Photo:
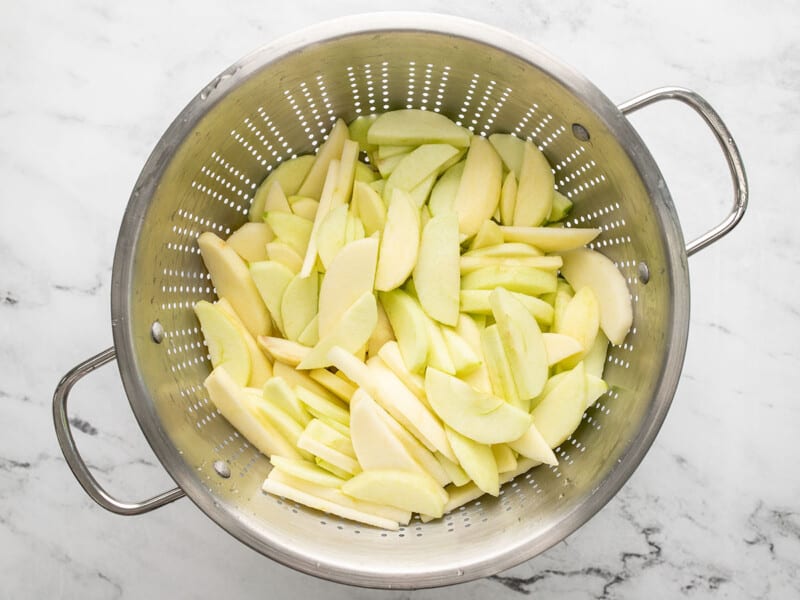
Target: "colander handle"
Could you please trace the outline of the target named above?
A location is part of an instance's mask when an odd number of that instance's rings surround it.
[[[73,368],[59,382],[53,397],[53,414],[56,433],[64,458],[83,489],[94,501],[107,510],[122,515],[136,515],[148,512],[180,498],[186,495],[179,487],[140,502],[123,502],[116,499],[106,492],[93,476],[80,454],[75,444],[67,414],[67,403],[71,389],[81,378],[101,366],[115,359],[116,355],[115,349],[112,347],[92,357]]]
[[[626,115],[656,102],[667,100],[677,100],[687,105],[700,115],[713,132],[722,150],[728,165],[733,183],[734,199],[733,208],[723,222],[687,244],[685,253],[689,256],[722,238],[736,226],[744,215],[748,201],[748,184],[741,156],[734,140],[722,119],[709,103],[697,93],[688,89],[679,87],[663,87],[646,92],[618,106],[619,110]]]

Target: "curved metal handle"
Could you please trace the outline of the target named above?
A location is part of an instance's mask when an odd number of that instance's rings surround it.
[[[116,355],[115,349],[112,347],[79,364],[67,373],[58,384],[53,397],[53,415],[56,433],[64,458],[80,484],[89,496],[102,507],[112,512],[123,515],[135,515],[145,513],[185,496],[181,488],[176,488],[143,501],[131,503],[119,501],[106,492],[93,476],[77,449],[71,430],[67,415],[67,403],[70,392],[75,383],[95,369],[115,359]]]
[[[734,202],[732,210],[723,222],[687,244],[686,251],[689,256],[713,243],[727,234],[738,224],[746,211],[748,200],[748,184],[741,156],[737,147],[727,127],[718,114],[704,98],[689,89],[678,87],[663,87],[645,93],[619,105],[619,110],[626,115],[656,102],[666,100],[677,100],[687,105],[700,115],[713,132],[722,150],[728,165],[733,182]]]

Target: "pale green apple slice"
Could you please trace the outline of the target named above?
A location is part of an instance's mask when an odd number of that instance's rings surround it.
[[[557,283],[557,288],[552,300],[553,312],[553,318],[551,331],[558,331],[566,309],[575,293],[571,285],[561,278]]]
[[[572,201],[558,191],[554,191],[552,207],[547,219],[548,222],[555,222],[562,221],[570,212],[573,206]]]
[[[448,350],[454,369],[454,373],[461,378],[473,372],[480,367],[482,363],[482,359],[462,337],[457,332],[450,328],[444,326],[440,328]]]
[[[548,357],[542,333],[536,321],[519,300],[504,288],[498,288],[490,293],[490,302],[495,320],[508,357],[518,394],[522,402],[528,402],[540,393],[548,377]]]
[[[502,287],[508,290],[534,296],[556,291],[557,279],[555,272],[529,267],[513,267],[491,266],[475,270],[461,278],[461,289],[467,289],[492,290],[498,287]]]
[[[367,137],[368,131],[372,124],[377,118],[378,114],[371,114],[357,117],[349,123],[348,128],[349,138],[358,143],[362,152],[369,152],[376,148],[367,142]]]
[[[331,205],[335,207],[340,205],[349,203],[352,196],[353,187],[356,165],[358,161],[359,148],[358,143],[348,139],[344,141],[340,158],[340,166],[334,187]]]
[[[363,224],[366,236],[370,236],[377,231],[383,231],[387,218],[387,211],[385,203],[377,192],[365,182],[357,181],[354,186],[352,205]]]
[[[608,339],[601,329],[598,333],[592,346],[587,353],[583,360],[587,375],[592,375],[598,378],[602,378],[604,371],[606,362],[609,343]]]
[[[345,245],[347,245],[354,241],[362,239],[366,237],[365,230],[361,221],[354,213],[351,209],[348,212],[345,230]]]
[[[452,482],[454,486],[462,486],[470,482],[470,478],[457,462],[452,461],[439,453],[436,453],[435,456],[441,467],[447,474],[448,479]]]
[[[609,390],[609,385],[602,379],[588,373],[586,375],[586,387],[587,389],[586,404],[587,409],[596,403],[595,402]]]
[[[327,270],[332,261],[345,245],[345,241],[348,212],[348,205],[340,205],[330,211],[322,221],[315,235],[315,240],[318,254],[324,268]]]
[[[315,161],[315,157],[311,155],[298,156],[280,164],[274,169],[269,174],[256,190],[249,212],[249,220],[255,222],[262,222],[266,200],[273,184],[277,182],[281,185],[282,191],[289,195],[296,194],[302,183]]]
[[[463,435],[477,442],[485,444],[503,443],[519,438],[530,426],[530,416],[526,412],[515,407],[496,396],[476,390],[461,380],[428,366],[425,383],[426,391],[429,402],[442,421]]]
[[[235,251],[214,233],[204,232],[197,239],[203,261],[210,274],[218,296],[227,298],[234,308],[249,332],[255,337],[270,334],[271,323],[268,313],[249,271],[247,264]]]
[[[319,341],[319,329],[318,322],[319,314],[316,314],[307,325],[300,334],[297,339],[297,342],[308,347],[314,347]]]
[[[294,393],[298,387],[302,387],[311,391],[318,395],[335,402],[336,396],[311,378],[307,372],[299,370],[277,360],[273,365],[273,369],[274,377],[278,377],[282,378]]]
[[[531,416],[535,425],[550,448],[555,448],[564,442],[577,428],[580,424],[582,416],[586,409],[586,399],[587,395],[585,371],[582,361],[564,376],[559,382],[537,405],[532,411]]]
[[[523,155],[525,144],[523,140],[512,134],[506,134],[496,133],[489,136],[489,141],[501,158],[507,170],[513,173],[516,179],[520,177],[523,160]]]
[[[349,439],[319,419],[313,419],[306,427],[297,442],[297,448],[308,452],[313,455],[317,456],[349,474],[354,475],[361,472],[361,468],[354,455]]]
[[[281,300],[281,319],[286,337],[295,342],[299,336],[318,311],[318,295],[319,277],[315,272],[308,277],[302,277],[298,274],[294,276],[287,286]]]
[[[421,237],[418,260],[413,270],[413,280],[421,306],[430,317],[446,325],[455,326],[458,319],[460,282],[459,271],[459,260],[460,252],[457,214],[451,212],[442,214],[432,218],[425,227]]]
[[[292,213],[313,223],[320,203],[314,199],[298,196],[291,196],[289,200],[292,211]]]
[[[371,357],[377,355],[382,347],[387,343],[396,339],[390,322],[382,303],[378,302],[377,307],[378,317],[376,326],[367,343],[367,355]]]
[[[415,300],[403,290],[397,289],[380,294],[380,300],[390,322],[406,367],[413,373],[418,373],[422,371],[426,363],[429,351],[430,343],[426,316]]]
[[[485,247],[490,247],[503,243],[503,237],[498,225],[493,220],[489,219],[482,223],[471,243],[469,247],[470,251],[478,250]]]
[[[279,241],[285,243],[294,249],[301,256],[305,253],[308,246],[309,241],[313,224],[312,222],[289,212],[270,211],[266,213],[265,220],[272,230]]]
[[[373,360],[369,367],[343,348],[333,348],[329,354],[329,360],[351,380],[364,389],[391,415],[431,451],[437,450],[452,460],[456,460],[447,440],[443,427],[434,415],[402,382],[389,368]]]
[[[424,388],[424,377],[416,373],[412,373],[406,365],[398,344],[396,341],[389,341],[381,347],[377,354],[388,368],[420,399],[427,404]]]
[[[387,158],[377,160],[376,165],[382,177],[386,182],[393,172],[406,156],[404,153]]]
[[[324,460],[317,456],[315,456],[314,461],[316,465],[332,474],[337,477],[346,480],[352,477],[352,474],[347,472]]]
[[[298,273],[304,276],[309,276],[316,263],[318,254],[317,235],[322,222],[334,207],[333,198],[340,168],[340,162],[338,158],[330,161],[328,165],[323,187],[319,199],[320,203],[316,214],[306,252],[302,260],[302,266]]]
[[[456,375],[456,369],[451,356],[440,325],[425,314],[425,324],[428,331],[429,341],[430,342],[427,360],[427,365],[438,369],[452,375]]]
[[[436,176],[447,162],[459,153],[459,149],[447,144],[423,144],[418,147],[403,157],[388,179],[386,186],[386,190],[393,188],[400,189],[409,192],[418,185],[431,176]]]
[[[376,503],[384,504],[398,508],[439,517],[443,514],[443,508],[448,495],[432,477],[421,473],[390,469],[376,470],[364,471],[346,482],[341,488],[342,492],[357,499]]]
[[[437,178],[436,174],[432,174],[416,186],[409,191],[409,195],[412,199],[417,207],[427,209],[426,203]]]
[[[349,403],[352,396],[355,392],[357,388],[353,384],[325,369],[312,369],[307,373],[311,378],[344,402]]]
[[[470,347],[471,350],[480,362],[474,370],[461,376],[462,379],[474,388],[480,391],[488,392],[492,392],[491,380],[489,374],[481,343],[481,332],[485,325],[483,324],[479,325],[471,315],[465,313],[461,313],[455,331]]]
[[[372,292],[374,285],[379,243],[377,238],[366,238],[346,244],[328,266],[319,289],[319,336],[324,339],[333,331],[345,313],[363,294]]]
[[[454,203],[454,207],[459,219],[459,231],[467,236],[471,236],[477,233],[482,223],[491,218],[498,206],[500,195],[502,172],[502,162],[490,143],[484,137],[474,136],[467,154],[464,169]]]
[[[539,431],[534,423],[531,423],[529,429],[519,438],[508,443],[509,447],[521,455],[530,459],[553,466],[558,466],[558,459],[545,439]]]
[[[460,293],[460,303],[462,313],[468,313],[472,315],[491,315],[491,307],[489,299],[492,290],[462,290]],[[549,327],[553,321],[554,312],[553,307],[543,300],[526,294],[519,294],[515,292],[510,292],[519,300],[542,327]]]
[[[478,443],[462,435],[447,426],[445,429],[452,448],[458,459],[460,465],[473,482],[483,491],[493,496],[499,496],[499,481],[497,464],[491,446]]]
[[[569,336],[578,341],[581,347],[580,352],[564,360],[563,367],[572,368],[580,361],[592,346],[599,330],[599,308],[597,300],[591,288],[583,287],[572,297],[564,309],[555,332]]]
[[[302,267],[302,256],[295,251],[291,246],[283,242],[274,241],[266,244],[267,256],[270,261],[282,264],[294,274],[298,273]]]
[[[251,263],[254,262],[267,260],[266,245],[274,239],[274,235],[271,229],[266,223],[258,222],[249,222],[244,224],[231,234],[227,240],[228,245],[245,260]]]
[[[388,205],[387,220],[381,239],[380,248],[375,279],[375,289],[382,291],[389,291],[401,286],[411,274],[417,262],[420,239],[420,213],[412,198],[406,193],[397,189],[393,194]]]
[[[512,225],[515,211],[517,191],[518,187],[515,172],[511,171],[505,177],[501,191],[499,208],[500,212],[500,222],[505,225]]]
[[[493,393],[507,402],[525,412],[529,411],[530,405],[529,400],[521,397],[514,379],[511,364],[497,325],[492,325],[484,329],[481,334],[482,351]]]
[[[549,367],[555,365],[565,359],[574,357],[583,353],[584,349],[580,342],[573,337],[559,333],[547,332],[543,334]]]
[[[297,447],[297,442],[304,429],[303,426],[293,419],[285,412],[276,405],[266,400],[260,390],[253,388],[245,388],[240,397],[246,407],[256,418],[261,423],[265,422],[274,428],[290,443]]]
[[[275,360],[295,367],[311,352],[311,348],[291,340],[272,336],[259,336],[258,340],[258,344]]]
[[[446,170],[442,175],[435,183],[431,191],[428,206],[433,216],[447,212],[451,212],[455,211],[454,204],[460,181],[464,168],[464,161],[462,160]]]
[[[274,468],[286,474],[309,482],[321,486],[333,488],[339,488],[345,480],[336,476],[325,470],[319,467],[314,463],[304,460],[291,459],[278,456],[270,457],[270,461]]]
[[[298,365],[298,369],[310,369],[331,366],[327,355],[333,346],[339,346],[352,353],[359,352],[362,347],[366,345],[377,324],[377,309],[375,295],[370,291],[363,294],[343,313],[341,318],[326,335],[320,336],[320,340],[311,353]]]
[[[465,275],[482,268],[491,266],[504,267],[531,267],[555,272],[562,266],[563,262],[560,256],[554,255],[552,256],[535,256],[520,258],[500,257],[478,256],[462,256],[459,264],[461,275]]]
[[[382,196],[386,181],[385,179],[379,177],[379,178],[369,184],[372,189],[377,193]]]
[[[379,179],[379,174],[369,165],[359,160],[356,164],[354,178],[354,182],[363,182],[368,184]]]
[[[265,399],[281,409],[303,427],[310,423],[311,417],[284,378],[277,376],[273,376],[264,385],[262,389],[262,394]]]
[[[377,155],[380,159],[387,158],[401,154],[407,154],[415,150],[415,146],[411,145],[382,145],[378,147]]]
[[[402,109],[384,113],[377,118],[368,131],[367,137],[368,143],[379,145],[404,145],[417,146],[429,143],[443,143],[463,148],[470,144],[470,133],[465,129],[458,126],[448,118],[438,113],[413,109]]]
[[[265,214],[272,212],[279,212],[290,213],[291,211],[287,196],[280,182],[275,182],[271,187],[266,198],[263,209]]]
[[[561,254],[564,262],[561,272],[564,278],[577,290],[588,286],[594,293],[599,309],[599,324],[609,341],[617,345],[622,344],[633,322],[633,314],[630,294],[624,276],[610,259],[597,251],[586,248],[579,248]]]
[[[497,444],[490,446],[495,459],[498,474],[502,474],[516,469],[517,465],[517,460],[514,452],[508,444]]]
[[[283,295],[287,286],[294,276],[293,272],[283,264],[271,260],[251,263],[249,268],[251,277],[275,324],[280,331],[284,332],[280,308]]]
[[[465,257],[506,258],[522,258],[539,257],[543,255],[542,251],[528,244],[520,242],[504,242],[501,240],[497,244],[469,250],[462,255]],[[500,230],[502,235],[502,228]]]
[[[302,458],[294,446],[288,441],[274,428],[257,419],[247,408],[241,398],[243,388],[234,381],[225,369],[214,369],[210,375],[205,379],[204,384],[211,400],[221,413],[230,423],[240,433],[261,452],[267,456],[279,455],[291,458]]]
[[[324,421],[334,421],[348,427],[350,426],[350,415],[345,404],[337,399],[332,400],[327,397],[321,396],[302,386],[298,386],[295,390],[296,396],[310,414]]]
[[[348,128],[343,120],[338,119],[329,133],[325,142],[319,147],[315,160],[302,184],[296,194],[320,200],[329,172],[329,166],[333,160],[337,160],[341,157],[345,142],[348,138]]]
[[[595,239],[601,230],[594,228],[559,227],[500,226],[505,242],[519,242],[531,245],[543,252],[561,252],[582,247]]]
[[[554,190],[554,176],[549,163],[543,153],[530,141],[525,141],[521,166],[518,181],[518,186],[513,221],[514,226],[537,226],[544,223],[551,210]]]
[[[214,305],[222,310],[231,320],[244,340],[250,357],[250,374],[247,384],[256,387],[262,386],[272,375],[272,367],[270,362],[259,348],[256,341],[246,328],[241,320],[231,305],[226,298],[222,297]]]
[[[240,332],[231,318],[218,307],[202,299],[194,305],[194,311],[200,322],[201,328],[208,350],[212,365],[215,369],[219,367],[224,368],[238,385],[243,386],[249,382],[251,373],[252,363],[245,339]]]

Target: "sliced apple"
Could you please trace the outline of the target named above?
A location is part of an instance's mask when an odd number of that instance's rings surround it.
[[[446,170],[436,182],[431,191],[428,206],[433,216],[446,212],[453,212],[455,209],[454,204],[460,181],[464,168],[464,161],[460,161]]]
[[[454,486],[463,486],[471,481],[469,477],[457,462],[453,461],[436,452],[436,458],[442,468],[447,474],[448,479],[452,482]],[[447,488],[451,490],[454,488]]]
[[[482,223],[491,218],[498,206],[500,196],[502,173],[502,162],[490,143],[484,137],[474,136],[467,154],[464,169],[454,203],[454,207],[459,219],[459,231],[467,236],[471,236],[477,233]]]
[[[556,222],[561,221],[566,218],[573,206],[572,201],[558,191],[554,191],[552,207],[547,219],[548,222]]]
[[[570,284],[562,279],[558,279],[556,291],[552,299],[553,313],[552,331],[558,331],[561,325],[566,308],[573,297],[575,292]]]
[[[396,190],[393,194],[388,205],[387,223],[382,235],[375,279],[375,289],[382,291],[389,291],[401,286],[411,274],[417,262],[420,238],[420,219],[419,210],[408,194],[400,190]]]
[[[492,145],[501,158],[507,170],[514,174],[516,180],[520,177],[523,160],[523,156],[525,145],[525,141],[512,134],[495,133],[489,136],[489,140]]]
[[[220,309],[231,319],[245,342],[250,358],[250,376],[247,382],[247,385],[258,387],[262,386],[272,375],[272,367],[270,362],[261,350],[260,350],[256,341],[246,328],[241,320],[227,299],[222,297],[214,305]]]
[[[368,130],[377,118],[377,114],[357,116],[348,126],[349,138],[358,143],[362,152],[371,152],[375,147],[367,142],[367,138]]]
[[[284,332],[280,309],[282,298],[286,288],[294,275],[288,267],[276,261],[258,261],[250,264],[249,270],[253,281],[276,326],[280,331]]]
[[[474,388],[480,391],[488,392],[492,392],[491,380],[487,366],[487,362],[484,356],[481,341],[481,332],[486,325],[482,324],[479,325],[471,315],[465,313],[461,313],[455,331],[459,336],[463,340],[467,343],[474,354],[480,362],[475,369],[460,376],[466,382]]]
[[[491,290],[502,286],[508,290],[534,296],[555,291],[557,283],[556,273],[531,267],[513,267],[491,266],[479,269],[469,273],[461,278],[461,289],[476,289]]]
[[[249,220],[255,222],[262,222],[267,198],[274,183],[279,183],[284,193],[291,195],[296,193],[315,161],[315,157],[310,155],[303,155],[291,159],[278,165],[265,179],[256,190],[249,212]]]
[[[531,267],[544,270],[553,271],[557,271],[563,263],[561,256],[535,256],[519,258],[476,256],[461,256],[459,265],[461,274],[464,275],[485,267],[494,266],[507,268],[512,267]]]
[[[421,308],[411,296],[402,290],[396,289],[390,292],[380,294],[380,299],[396,337],[406,367],[413,373],[420,373],[427,361],[430,345],[430,337],[425,315]]]
[[[601,230],[593,228],[560,227],[500,226],[505,242],[521,242],[535,247],[544,252],[562,252],[576,248],[580,248],[597,237]]]
[[[379,180],[379,174],[369,165],[359,160],[356,165],[354,177],[354,182],[363,182],[368,184]]]
[[[416,373],[412,373],[406,365],[398,344],[396,341],[390,341],[383,345],[380,349],[377,354],[386,366],[420,399],[427,404],[424,388],[424,377]]]
[[[521,166],[518,181],[518,186],[513,221],[514,226],[537,226],[544,223],[551,210],[554,190],[554,176],[550,165],[543,153],[530,141],[525,141]]]
[[[291,211],[287,196],[280,182],[275,182],[271,187],[266,198],[263,209],[265,214],[272,212],[277,212],[290,213]]]
[[[609,343],[608,339],[601,329],[598,333],[592,346],[587,353],[583,360],[587,375],[592,375],[601,379],[604,372],[606,362]]]
[[[582,351],[564,360],[563,366],[570,369],[583,359],[584,355],[593,345],[599,329],[599,306],[594,293],[590,287],[583,287],[571,298],[564,310],[563,314],[559,320],[557,328],[554,332],[569,336],[578,341]]]
[[[417,207],[429,213],[429,211],[426,203],[429,197],[436,180],[436,174],[432,174],[416,186],[409,191],[409,195],[412,199]]]
[[[195,304],[194,311],[200,322],[201,328],[209,353],[212,365],[215,369],[219,367],[224,368],[238,385],[243,386],[247,384],[250,378],[252,362],[245,340],[230,317],[217,306],[206,301],[201,300]]]
[[[311,348],[291,340],[278,337],[266,336],[259,336],[258,343],[273,359],[291,366],[297,366],[311,352]]]
[[[462,290],[460,293],[460,304],[462,313],[468,313],[474,315],[491,315],[491,307],[489,299],[492,290],[487,289],[485,290]],[[541,326],[546,327],[550,326],[553,320],[553,307],[546,302],[533,296],[511,292],[525,307]]]
[[[279,407],[266,399],[263,395],[260,390],[253,388],[245,388],[243,393],[240,396],[245,406],[260,422],[264,422],[273,427],[290,443],[297,446],[297,442],[303,431],[303,426],[296,421]]]
[[[396,339],[390,322],[382,303],[378,302],[377,307],[378,317],[376,326],[367,343],[367,355],[371,357],[377,355],[382,347],[387,343]]]
[[[443,508],[448,496],[442,488],[431,476],[419,473],[393,469],[363,471],[343,484],[341,488],[343,493],[360,500],[393,506],[397,508],[439,517],[443,514]]]
[[[270,334],[271,324],[266,308],[251,277],[246,263],[230,246],[213,233],[204,231],[197,239],[203,261],[210,274],[218,295],[227,297],[250,333],[255,337]]]
[[[490,247],[503,243],[503,237],[498,225],[493,220],[489,219],[482,223],[475,236],[469,246],[470,250],[478,250],[485,247]]]
[[[580,342],[573,337],[559,333],[547,332],[543,334],[548,362],[548,366],[552,366],[560,362],[565,359],[575,357],[583,352],[583,347]]]
[[[348,139],[344,141],[340,158],[340,166],[337,175],[337,180],[334,187],[331,205],[335,207],[349,202],[352,196],[353,187],[356,165],[358,161],[359,147],[357,142]]]
[[[331,262],[344,246],[345,242],[348,213],[348,205],[340,205],[330,211],[320,224],[315,236],[315,240],[318,254],[324,268],[327,270]]]
[[[420,244],[418,261],[413,270],[414,283],[421,306],[429,316],[446,325],[454,326],[458,320],[459,308],[459,290],[460,282],[458,266],[460,254],[458,228],[458,216],[454,213],[444,213],[431,219],[423,230]]]
[[[249,222],[244,224],[231,234],[227,240],[228,245],[245,260],[249,262],[253,262],[267,260],[266,245],[274,239],[274,235],[271,229],[266,223],[256,222]]]
[[[458,459],[461,466],[469,477],[480,489],[489,494],[495,496],[499,496],[499,481],[497,464],[491,446],[478,443],[462,435],[453,429],[446,427],[446,432],[452,448]]]
[[[307,425],[311,417],[286,381],[282,377],[274,376],[263,385],[262,392],[265,399],[281,409],[298,423],[303,426]]]
[[[291,207],[292,213],[313,223],[320,203],[317,200],[300,196],[292,196],[288,199]]]
[[[448,327],[440,327],[441,331],[447,347],[454,369],[454,374],[461,377],[473,372],[480,367],[482,363],[482,358],[472,348],[469,343],[465,340],[454,330]]]
[[[274,468],[290,476],[318,485],[331,488],[339,488],[345,480],[335,476],[329,472],[319,467],[314,463],[304,460],[293,459],[277,456],[272,456],[270,461]]]
[[[321,396],[302,386],[298,386],[295,390],[296,396],[310,414],[319,419],[325,421],[334,421],[349,427],[350,421],[350,415],[345,404],[337,399]]]
[[[354,241],[362,239],[366,237],[366,233],[360,218],[356,216],[352,210],[349,210],[345,228],[345,245],[347,245]]]
[[[316,214],[306,252],[302,260],[302,266],[299,273],[305,277],[309,276],[316,263],[318,254],[317,234],[322,223],[332,209],[336,207],[333,203],[334,192],[337,184],[341,165],[339,159],[335,159],[330,161],[328,165],[323,187],[319,199],[320,203]]]
[[[586,408],[588,408],[595,404],[595,402],[609,390],[609,386],[603,379],[587,373],[586,376],[586,387],[587,391],[586,400]]]
[[[428,331],[429,343],[430,342],[427,360],[427,365],[438,369],[452,375],[456,375],[456,369],[451,356],[440,325],[425,314],[425,324]]]
[[[508,354],[497,325],[492,325],[484,329],[481,334],[482,351],[493,393],[507,402],[523,411],[528,412],[530,408],[529,399],[521,397],[516,384]]]
[[[384,189],[385,187],[385,183],[393,172],[406,156],[406,154],[399,154],[387,158],[377,159],[376,164],[380,174],[384,179]]]
[[[540,250],[523,242],[504,242],[501,240],[496,244],[469,250],[462,255],[463,257],[502,258],[511,258],[518,259],[536,257],[541,257],[544,253]],[[503,230],[500,228],[501,234]]]
[[[377,192],[365,182],[357,181],[354,186],[352,205],[363,224],[366,236],[370,236],[377,231],[383,231],[387,218],[387,212],[386,205]]]
[[[336,396],[311,378],[307,372],[303,371],[299,371],[295,368],[276,360],[273,366],[274,377],[279,377],[283,379],[290,388],[294,391],[299,387],[305,388],[313,392],[317,395],[328,399],[335,402]]]
[[[445,116],[431,111],[424,111],[416,109],[404,109],[384,113],[378,117],[368,130],[367,139],[369,144],[382,145],[403,145],[416,146],[432,143],[443,143],[463,148],[470,145],[470,133],[465,129],[458,126]]]
[[[342,119],[338,119],[329,133],[325,142],[319,147],[315,160],[302,184],[296,194],[317,199],[321,199],[322,192],[329,173],[329,166],[333,160],[337,160],[341,157],[345,142],[348,138],[348,127]]]
[[[286,337],[294,342],[317,313],[319,276],[313,272],[309,277],[302,277],[298,274],[294,276],[287,286],[281,300],[281,319]]]
[[[564,376],[560,381],[537,405],[533,410],[531,414],[533,422],[550,448],[555,448],[564,442],[577,428],[580,424],[582,416],[586,408],[586,378],[582,361]]]
[[[494,456],[497,467],[498,474],[502,474],[516,469],[517,465],[517,460],[514,452],[508,444],[496,444],[491,446],[492,452]]]
[[[298,273],[301,269],[303,260],[301,255],[289,245],[283,242],[273,241],[266,245],[268,260],[282,264],[286,267],[294,274]]]
[[[633,314],[630,294],[624,277],[613,262],[603,254],[587,248],[579,248],[561,254],[564,262],[561,272],[564,277],[576,290],[585,287],[591,288],[597,300],[599,311],[599,324],[608,339],[615,345],[622,344],[633,322]]]
[[[303,431],[297,442],[298,449],[304,450],[334,465],[338,468],[350,474],[354,475],[361,472],[361,468],[357,461],[349,439],[319,419],[313,419]]]
[[[307,373],[311,378],[344,402],[349,403],[352,396],[355,392],[357,388],[351,383],[343,378],[336,375],[326,369],[313,369]]]
[[[529,428],[530,416],[526,412],[515,407],[496,396],[476,390],[461,380],[428,366],[425,382],[427,398],[434,410],[446,424],[463,435],[480,443],[487,444],[504,443],[520,437]]]
[[[297,338],[298,343],[310,348],[316,345],[319,341],[319,328],[318,324],[319,314],[315,314]]]
[[[500,222],[505,225],[512,225],[515,211],[517,192],[518,187],[516,176],[512,170],[505,177],[501,191],[500,203],[499,207],[500,211]]]
[[[266,212],[265,220],[274,233],[277,239],[293,248],[301,257],[306,251],[313,226],[312,222],[289,212],[273,211]]]
[[[553,466],[557,466],[558,462],[557,458],[548,443],[539,431],[535,424],[531,423],[529,429],[519,438],[508,443],[509,447],[520,455],[539,462]]]

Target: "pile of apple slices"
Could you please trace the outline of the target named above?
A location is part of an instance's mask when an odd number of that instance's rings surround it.
[[[600,230],[558,226],[572,204],[555,190],[551,166],[533,143],[510,135],[474,136],[437,112],[401,110],[335,124],[315,156],[299,156],[279,165],[258,188],[248,222],[224,241],[209,231],[199,236],[198,245],[219,297],[218,302],[199,301],[195,307],[214,369],[204,384],[219,412],[273,463],[264,491],[349,519],[389,529],[408,523],[413,513],[431,520],[485,493],[497,496],[502,483],[540,463],[558,464],[554,451],[580,424],[584,411],[609,388],[602,378],[608,344],[621,344],[632,323],[631,299],[624,278],[609,258],[586,247]]]

